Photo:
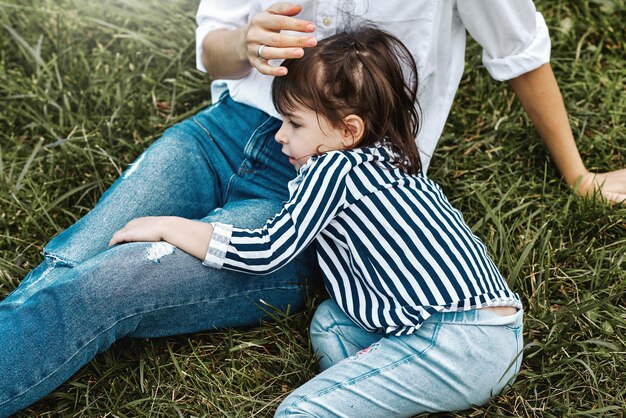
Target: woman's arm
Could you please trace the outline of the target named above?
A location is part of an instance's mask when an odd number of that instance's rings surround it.
[[[457,2],[459,16],[469,32],[483,48],[483,63],[493,78],[497,80],[508,80],[523,106],[545,143],[565,181],[571,186],[578,185],[578,192],[583,195],[593,195],[597,189],[601,191],[602,196],[612,202],[622,202],[626,197],[626,169],[602,174],[591,173],[586,169],[576,146],[560,91],[549,63],[550,55],[550,42],[548,29],[542,15],[537,13],[532,0],[501,1],[483,0],[464,0]]]
[[[538,68],[510,80],[510,84],[532,122],[545,143],[565,181],[570,185],[574,185],[580,177],[588,173],[577,150],[562,97],[550,64],[544,64]]]
[[[626,198],[626,169],[600,174],[591,173],[585,167],[578,150],[572,133],[562,96],[550,64],[544,64],[538,68],[510,80],[510,84],[546,145],[565,182],[571,186],[578,186],[578,192],[582,195],[592,195],[598,188],[604,198],[614,203],[624,202]]]
[[[315,46],[317,41],[311,36],[294,36],[281,34],[280,30],[288,30],[309,33],[315,30],[313,23],[292,17],[301,12],[302,6],[286,3],[275,3],[266,10],[255,15],[249,23],[237,29],[220,29],[209,32],[202,41],[202,63],[211,77],[215,79],[236,79],[247,75],[253,67],[263,74],[276,76],[285,75],[287,71],[284,67],[268,65],[267,59],[276,59],[299,58],[303,56],[303,48]],[[257,56],[258,47],[262,45],[266,45],[262,52],[265,61]]]

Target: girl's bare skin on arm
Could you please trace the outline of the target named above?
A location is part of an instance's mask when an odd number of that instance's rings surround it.
[[[165,241],[201,260],[205,257],[213,232],[213,228],[211,224],[206,223],[174,216],[154,216],[137,218],[131,221],[115,233],[109,242],[109,246],[126,242],[146,242]]]

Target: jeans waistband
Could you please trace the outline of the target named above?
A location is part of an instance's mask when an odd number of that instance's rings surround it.
[[[437,312],[427,319],[427,322],[450,323],[490,326],[499,326],[503,325],[515,327],[521,326],[523,323],[523,310],[519,310],[513,315],[502,316],[488,310],[478,309],[473,309],[465,311],[445,312]]]

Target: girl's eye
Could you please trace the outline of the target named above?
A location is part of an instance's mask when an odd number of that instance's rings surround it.
[[[289,123],[294,129],[296,128],[300,128],[298,127],[302,126],[292,121],[289,121]]]

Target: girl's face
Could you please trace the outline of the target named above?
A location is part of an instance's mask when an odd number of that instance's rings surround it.
[[[281,127],[276,134],[276,141],[282,144],[282,152],[289,157],[289,161],[297,170],[304,165],[311,156],[334,150],[346,149],[345,142],[345,130],[341,127],[334,128],[327,119],[308,108],[304,107],[298,107],[291,112],[283,114],[283,122]]]

